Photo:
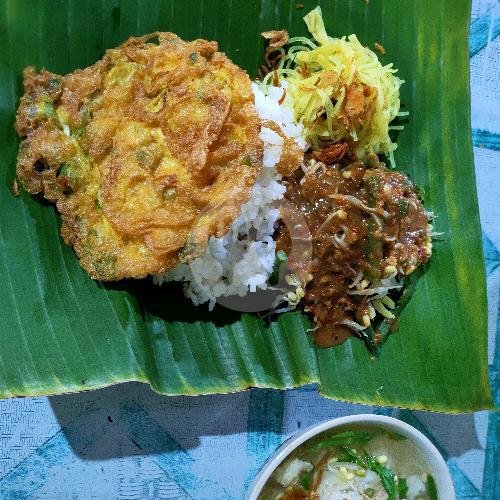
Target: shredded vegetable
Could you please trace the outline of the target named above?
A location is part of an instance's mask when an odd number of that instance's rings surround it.
[[[332,38],[326,32],[319,5],[303,18],[313,39],[295,37],[290,39],[278,66],[267,74],[263,81],[263,86],[287,83],[287,101],[294,111],[295,119],[305,127],[307,141],[315,150],[323,142],[349,142],[358,158],[363,159],[370,153],[385,154],[393,164],[393,155],[396,145],[389,137],[389,130],[399,130],[399,126],[389,127],[389,123],[397,116],[405,116],[408,112],[400,112],[399,87],[404,82],[395,76],[396,71],[391,64],[383,66],[374,52],[361,44],[355,34],[346,37]]]

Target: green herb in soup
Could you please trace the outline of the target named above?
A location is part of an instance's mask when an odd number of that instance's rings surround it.
[[[350,426],[325,432],[309,440],[294,451],[273,473],[259,496],[259,500],[389,500],[434,500],[438,498],[434,478],[429,474],[425,461],[416,447],[403,436],[377,427]]]

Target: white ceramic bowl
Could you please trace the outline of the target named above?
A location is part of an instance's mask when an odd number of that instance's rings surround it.
[[[251,484],[247,497],[248,500],[256,500],[265,484],[278,465],[303,443],[312,437],[324,431],[351,424],[371,425],[383,428],[403,435],[417,446],[427,464],[429,472],[433,475],[437,488],[439,500],[456,500],[452,479],[444,460],[436,448],[427,437],[410,425],[395,418],[371,414],[359,414],[326,421],[308,428],[296,434],[282,444],[264,465]]]

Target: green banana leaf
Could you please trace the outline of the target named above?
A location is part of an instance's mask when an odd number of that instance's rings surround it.
[[[352,339],[338,348],[316,350],[305,330],[311,325],[306,317],[294,311],[267,323],[255,316],[221,309],[209,314],[205,307],[192,308],[177,288],[159,288],[144,280],[106,285],[91,280],[79,266],[71,248],[65,246],[59,234],[59,220],[54,208],[23,192],[18,198],[11,195],[18,141],[12,125],[21,91],[21,70],[29,64],[62,74],[90,65],[128,37],[158,30],[175,32],[187,40],[199,37],[217,40],[222,50],[255,77],[264,50],[260,31],[285,28],[294,34],[306,34],[302,16],[318,3],[272,0],[181,0],[175,1],[121,0],[4,0],[0,7],[0,279],[0,397],[52,394],[90,389],[131,380],[147,382],[159,393],[190,395],[239,391],[252,386],[286,388],[316,382],[322,394],[339,400],[455,412],[491,408],[486,356],[487,335],[485,282],[470,135],[468,43],[469,1],[465,0],[332,0],[320,2],[329,32],[335,35],[356,33],[364,44],[382,43],[386,50],[383,62],[394,61],[405,81],[401,97],[412,117],[400,137],[395,161],[425,190],[426,206],[437,214],[436,230],[446,233],[435,245],[435,254],[410,303],[401,316],[399,332],[389,338],[379,358],[373,361],[361,341]]]

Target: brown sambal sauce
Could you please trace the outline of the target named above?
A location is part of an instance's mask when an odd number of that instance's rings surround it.
[[[405,174],[389,170],[374,154],[361,163],[344,158],[345,149],[339,148],[324,155],[315,154],[306,162],[307,172],[300,169],[286,179],[287,189],[286,198],[296,206],[304,216],[312,236],[313,252],[308,284],[305,289],[304,307],[314,318],[316,326],[314,333],[316,345],[327,347],[341,343],[357,332],[347,323],[354,322],[362,327],[368,327],[375,314],[369,295],[362,295],[363,288],[370,288],[370,283],[380,283],[380,279],[400,278],[413,272],[417,266],[427,261],[431,253],[429,230],[429,217],[420,200],[414,185]],[[291,245],[290,236],[285,228],[281,228],[278,240],[278,248],[288,253]],[[340,163],[327,164],[314,159],[314,157],[327,161],[335,157]],[[289,262],[290,271],[300,270],[300,263]]]

